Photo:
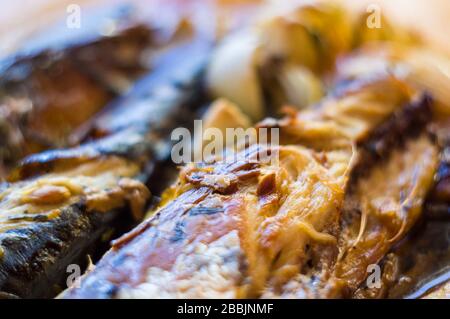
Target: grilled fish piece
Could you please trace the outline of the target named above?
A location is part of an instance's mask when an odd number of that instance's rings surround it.
[[[449,78],[444,72],[447,61],[441,56],[428,52],[424,49],[412,48],[390,44],[388,45],[363,47],[349,59],[345,60],[339,64],[339,75],[343,81],[358,77],[370,78],[377,74],[395,74],[412,85],[431,92],[435,100],[432,104],[433,121],[429,128],[434,140],[433,144],[440,154],[440,163],[434,178],[432,189],[428,195],[424,204],[424,214],[416,216],[417,222],[409,225],[414,227],[406,234],[404,228],[400,230],[408,236],[396,244],[399,238],[395,238],[386,247],[382,248],[382,240],[375,241],[364,249],[372,253],[363,255],[368,259],[361,262],[359,271],[362,277],[366,278],[369,274],[362,264],[378,264],[369,261],[370,257],[380,261],[378,265],[382,271],[381,285],[368,287],[367,282],[361,282],[359,287],[348,288],[344,295],[359,298],[381,298],[385,297],[398,298],[407,296],[417,298],[446,278],[450,250],[448,244],[448,212],[450,201],[448,194],[447,157],[449,124],[448,119],[449,104],[444,88],[449,85]],[[353,226],[346,225],[345,227],[353,227],[353,236],[358,236],[359,241],[363,235],[372,236],[380,235],[384,231],[379,229],[371,235],[370,230],[366,233],[363,226],[356,226],[359,219],[364,226],[369,217],[364,215],[363,210],[369,209],[360,205],[349,208],[342,216],[353,217]],[[347,268],[358,269],[355,265],[348,264]],[[395,176],[391,171],[384,179]],[[408,224],[406,220],[401,226],[408,229]],[[389,249],[389,253],[381,252],[385,249]],[[380,158],[386,158],[382,151]],[[380,193],[387,192],[384,181],[385,188]],[[354,217],[361,213],[361,218]],[[355,234],[360,229],[361,234]],[[376,253],[382,253],[377,258]],[[429,145],[430,151],[434,147]]]
[[[0,195],[0,291],[22,297],[53,297],[58,289],[49,288],[61,283],[67,275],[66,266],[77,262],[108,233],[117,221],[123,223],[124,219],[122,212],[130,210],[137,219],[142,218],[143,209],[150,194],[145,185],[157,164],[166,159],[167,154],[160,149],[170,149],[168,137],[164,136],[165,140],[158,140],[168,128],[180,126],[180,116],[194,116],[199,104],[194,104],[201,93],[201,70],[206,64],[210,48],[203,40],[191,40],[174,47],[162,54],[153,73],[146,77],[128,94],[106,109],[116,116],[121,116],[120,120],[108,123],[110,130],[100,137],[89,136],[89,141],[75,148],[49,151],[32,155],[24,160],[18,168],[11,174],[10,183],[3,183]],[[110,114],[106,112],[98,118],[98,125]],[[139,118],[134,116],[134,111],[139,112]],[[156,110],[164,112],[155,115]],[[173,73],[174,68],[181,72]]]
[[[356,85],[348,85],[348,89],[328,98],[315,108],[290,115],[280,121],[268,120],[261,123],[258,129],[279,127],[281,146],[252,144],[233,160],[219,159],[215,162],[187,165],[181,172],[177,183],[166,192],[161,206],[152,217],[114,243],[113,247],[82,280],[80,287],[73,287],[62,294],[63,298],[141,298],[174,297],[179,298],[218,297],[268,297],[292,295],[292,288],[297,297],[310,297],[319,291],[314,278],[325,285],[338,255],[338,238],[340,212],[351,175],[365,146],[372,144],[398,148],[396,144],[386,142],[393,138],[387,134],[376,134],[376,129],[388,124],[398,137],[411,130],[419,130],[429,118],[430,111],[427,98],[418,99],[410,87],[396,78],[389,76]],[[270,151],[278,161],[268,163],[260,160],[260,154]],[[236,155],[230,151],[230,159]],[[305,282],[305,277],[314,281]],[[426,191],[426,184],[420,191]]]
[[[345,193],[339,218],[339,226],[335,226],[337,230],[337,256],[329,256],[333,251],[317,244],[311,244],[309,250],[309,266],[304,269],[300,275],[290,281],[281,289],[281,293],[276,291],[266,295],[271,297],[275,296],[301,298],[345,297],[351,282],[356,281],[355,286],[367,277],[367,266],[372,263],[377,264],[376,258],[381,259],[392,244],[404,236],[406,229],[415,223],[421,212],[422,203],[431,185],[436,168],[438,149],[426,135],[419,139],[417,135],[425,131],[426,124],[431,120],[431,101],[427,96],[412,100],[406,106],[395,111],[389,119],[383,121],[373,130],[367,132],[364,139],[358,141],[357,155],[350,166],[349,179],[344,188]],[[394,205],[396,196],[405,196],[409,194],[408,187],[413,187],[420,182],[414,195],[414,205],[410,211],[397,217],[394,212],[375,224],[371,234],[365,223],[365,215],[360,224],[359,212],[367,207],[361,207],[366,202],[365,198],[354,198],[352,194],[359,191],[362,197],[367,196],[378,206],[385,205],[393,209],[399,209]],[[342,111],[337,107],[329,111],[334,112],[344,111],[343,116],[335,120],[339,125],[345,123],[349,129],[348,134],[364,133],[361,118],[370,118],[370,114],[381,107],[373,108],[376,104],[365,101],[363,109],[351,108],[351,104],[343,101],[336,105],[343,105]],[[397,223],[396,218],[410,223],[386,240],[386,251],[382,251],[381,239],[370,243],[374,245],[379,243],[381,247],[365,248],[358,247],[366,236],[382,233],[380,224],[384,226]],[[307,142],[323,144],[323,140],[333,141],[316,134],[316,142],[311,139]],[[350,91],[355,90],[364,95],[365,90],[358,84],[358,88],[350,86]],[[348,223],[352,225],[352,238],[348,234]],[[368,187],[354,186],[357,180]],[[425,167],[415,167],[416,162],[422,162]],[[371,116],[376,123],[378,118]],[[409,141],[404,149],[405,141]],[[380,188],[377,194],[377,184]],[[421,157],[419,161],[415,156]],[[381,256],[376,256],[376,251]]]
[[[15,183],[7,186],[1,193],[1,222],[0,235],[1,245],[0,278],[1,290],[22,297],[50,297],[57,293],[58,288],[54,288],[66,275],[66,265],[80,262],[85,255],[102,236],[111,232],[114,220],[118,218],[120,209],[132,203],[136,214],[141,210],[149,194],[145,186],[137,180],[137,176],[141,169],[137,163],[112,156],[89,161],[58,172],[46,174],[39,178]]]
[[[116,31],[107,36],[102,36],[98,26],[87,35],[83,34],[78,37],[70,37],[63,45],[59,42],[57,48],[52,42],[25,48],[14,56],[3,60],[1,64],[0,93],[0,129],[2,136],[2,144],[0,148],[0,165],[5,169],[11,167],[24,156],[50,148],[65,147],[78,143],[72,133],[103,108],[114,97],[123,92],[139,76],[149,67],[143,63],[142,53],[154,44],[152,32],[149,26],[142,24],[133,24],[125,18],[116,19]],[[96,22],[101,25],[101,20]]]
[[[438,149],[425,135],[407,143],[404,149],[397,150],[390,157],[386,163],[372,169],[367,177],[360,180],[353,191],[348,192],[345,200],[341,223],[340,246],[340,255],[336,263],[331,282],[340,288],[332,287],[333,293],[338,290],[344,293],[355,291],[369,275],[368,271],[371,265],[375,265],[387,254],[394,244],[404,237],[421,216],[422,209],[427,193],[431,189],[438,162]]]
[[[448,134],[449,121],[444,121],[432,125],[430,130],[441,152],[439,167],[435,176],[432,188],[427,197],[424,207],[424,212],[419,221],[409,233],[406,238],[393,247],[389,253],[383,258],[379,264],[382,273],[380,285],[370,287],[363,285],[355,292],[354,297],[361,298],[417,298],[422,296],[432,289],[448,280],[449,276],[450,250],[450,244],[448,234],[450,227],[449,211],[450,197],[446,191],[448,183],[448,160],[447,156],[449,143]],[[446,293],[444,288],[441,293]]]

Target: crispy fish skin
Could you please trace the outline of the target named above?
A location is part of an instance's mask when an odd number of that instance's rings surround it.
[[[449,272],[448,266],[450,261],[450,243],[448,238],[450,197],[446,195],[445,189],[448,177],[447,170],[449,161],[447,157],[448,149],[448,120],[440,123],[433,123],[429,130],[434,141],[440,152],[439,166],[434,177],[433,186],[427,196],[420,219],[403,240],[396,244],[378,264],[382,273],[380,286],[372,287],[363,284],[353,294],[352,298],[413,298],[426,297],[429,292],[448,280]],[[445,294],[444,287],[440,294]],[[432,294],[430,295],[439,296],[439,293]]]
[[[337,278],[336,283],[344,294],[357,289],[369,275],[370,265],[376,265],[383,258],[396,243],[402,239],[417,222],[421,216],[423,207],[428,191],[432,188],[434,175],[438,164],[438,150],[434,144],[430,142],[428,137],[423,136],[417,139],[407,142],[404,150],[397,150],[390,155],[385,164],[378,165],[371,170],[368,176],[359,180],[356,187],[348,193],[345,201],[341,223],[340,246],[340,255],[335,266],[333,277]]]
[[[79,258],[85,256],[91,246],[96,243],[113,227],[115,222],[124,220],[123,211],[131,211],[136,219],[142,218],[143,208],[150,194],[144,183],[150,179],[156,164],[167,159],[168,153],[162,150],[170,149],[170,141],[163,131],[180,125],[196,112],[201,91],[201,72],[207,61],[210,49],[210,42],[189,40],[172,48],[160,58],[158,68],[138,85],[135,93],[131,92],[106,109],[123,118],[108,123],[110,129],[101,137],[90,136],[88,142],[72,149],[54,150],[32,155],[22,161],[21,165],[12,173],[9,183],[2,184],[0,199],[0,245],[1,249],[0,270],[0,291],[26,298],[54,296],[57,291],[49,289],[67,276],[66,269],[68,264],[79,262]],[[131,101],[142,106],[134,105],[140,110],[139,117],[127,116]],[[195,53],[196,59],[181,59],[187,53]],[[155,118],[155,109],[164,109],[164,113]],[[101,124],[103,116],[110,118],[107,112],[96,119]],[[173,74],[173,69],[179,69],[181,73]],[[161,89],[165,89],[166,94],[160,95]],[[33,243],[28,243],[31,235]]]
[[[173,128],[188,123],[207,99],[202,79],[205,66],[208,60],[211,44],[209,39],[201,37],[195,37],[178,43],[174,47],[163,52],[154,59],[155,67],[149,74],[139,79],[130,91],[107,105],[92,121],[83,136],[81,145],[66,149],[57,149],[31,155],[22,160],[17,168],[13,170],[8,178],[9,181],[16,181],[41,174],[46,170],[50,170],[55,165],[61,165],[65,162],[80,161],[105,155],[116,155],[136,160],[143,154],[150,154],[150,157],[161,161],[166,160],[170,152],[171,139],[169,134]],[[183,52],[189,52],[194,56],[190,59],[182,59]]]
[[[386,256],[391,248],[406,235],[422,216],[422,210],[428,194],[433,189],[434,175],[438,171],[439,148],[430,136],[426,135],[426,125],[431,122],[433,102],[426,94],[421,99],[417,99],[407,107],[394,114],[392,118],[384,123],[372,133],[367,143],[360,148],[360,163],[355,166],[351,175],[342,213],[340,231],[340,255],[334,266],[333,273],[326,289],[329,289],[325,296],[330,297],[349,297],[354,293],[368,276],[368,267],[376,264]],[[377,190],[377,185],[383,186]]]
[[[1,254],[0,263],[0,290],[26,298],[54,296],[60,288],[48,289],[60,283],[66,276],[66,265],[73,263],[84,263],[85,253],[103,236],[112,230],[114,220],[118,219],[120,211],[132,201],[141,200],[140,205],[136,206],[136,213],[143,208],[144,203],[149,194],[145,186],[134,179],[140,168],[134,163],[115,157],[95,159],[66,170],[51,174],[46,174],[40,178],[23,181],[9,185],[1,192],[0,239]]]
[[[330,274],[329,269],[338,256],[338,233],[340,212],[349,178],[355,164],[353,158],[355,144],[360,143],[360,149],[376,129],[386,123],[394,127],[402,122],[396,134],[418,129],[417,123],[424,124],[430,116],[421,117],[424,113],[404,111],[411,103],[420,110],[430,111],[426,97],[412,103],[412,96],[401,81],[388,77],[365,84],[357,90],[352,89],[337,97],[331,97],[312,111],[304,111],[276,122],[271,120],[261,123],[257,128],[280,127],[281,145],[268,147],[279,156],[279,163],[269,164],[254,159],[266,148],[260,144],[251,145],[245,153],[251,157],[233,161],[188,165],[182,170],[177,184],[167,191],[163,206],[149,219],[119,240],[92,271],[85,275],[79,288],[73,287],[62,294],[62,298],[147,298],[170,297],[178,298],[233,297],[265,297],[288,296],[290,288],[298,283],[296,291],[298,297],[310,297],[316,293],[312,282],[301,282],[304,275],[316,267],[329,274],[313,273],[321,280],[326,281]],[[314,251],[321,247],[326,251],[326,258],[315,258]],[[390,136],[380,135],[378,142],[382,143]],[[364,112],[359,106],[364,103],[369,106]],[[387,88],[391,94],[378,94]],[[357,130],[353,129],[355,121],[359,124]],[[412,117],[405,122],[405,113]],[[377,115],[378,121],[373,120],[373,114]]]
[[[424,292],[422,287],[432,287],[433,283],[438,284],[437,278],[448,272],[449,249],[448,240],[448,219],[450,200],[448,189],[448,173],[449,163],[448,159],[449,129],[448,115],[449,105],[447,96],[449,81],[448,75],[444,71],[448,62],[446,58],[424,48],[414,48],[391,44],[385,44],[381,46],[367,46],[362,48],[349,59],[344,59],[338,66],[339,70],[338,74],[344,78],[350,78],[364,74],[368,77],[377,74],[392,72],[413,85],[429,92],[433,98],[432,108],[433,118],[428,130],[440,152],[439,163],[431,190],[427,196],[423,209],[424,211],[419,221],[401,242],[393,247],[379,264],[383,272],[381,287],[369,288],[364,283],[360,286],[352,297],[363,298],[398,298],[402,297],[415,298],[420,297]]]
[[[417,203],[423,203],[431,184],[436,169],[438,149],[428,137],[417,138],[426,132],[426,126],[431,118],[431,99],[424,94],[422,97],[413,99],[403,107],[398,109],[380,124],[358,141],[355,159],[352,164],[345,187],[345,197],[340,209],[338,226],[336,226],[337,248],[340,254],[330,257],[331,252],[324,247],[316,244],[311,245],[311,260],[314,261],[308,271],[290,281],[283,287],[281,295],[275,292],[271,292],[265,296],[272,297],[299,298],[313,298],[348,297],[350,288],[342,281],[337,280],[335,272],[341,276],[345,274],[348,281],[354,280],[358,281],[356,274],[344,272],[344,264],[348,271],[352,270],[359,271],[363,279],[368,275],[365,262],[369,263],[369,255],[374,251],[360,249],[359,253],[367,254],[360,258],[344,257],[349,254],[355,254],[355,249],[353,245],[358,243],[360,239],[356,240],[359,234],[360,226],[360,216],[352,219],[354,227],[353,236],[349,238],[346,232],[348,228],[345,221],[349,219],[350,212],[358,211],[362,199],[351,200],[353,194],[358,188],[356,181],[367,181],[376,170],[376,176],[386,174],[382,183],[370,180],[367,184],[370,190],[361,191],[362,194],[369,193],[371,189],[376,189],[376,185],[384,185],[389,188],[391,180],[394,186],[398,179],[403,180],[406,184],[397,186],[405,188],[400,192],[408,194],[409,187],[406,178],[415,174],[423,177],[424,184],[420,186],[420,193],[415,194],[415,217],[420,209]],[[408,156],[423,157],[416,162],[423,162],[424,167],[415,171],[412,164],[406,165]],[[381,191],[382,195],[378,199],[386,198],[399,192],[393,188],[391,192]],[[400,177],[395,173],[396,165],[407,167]],[[393,222],[398,218],[393,215],[386,218],[386,224]],[[393,164],[388,163],[392,153],[397,154]],[[407,141],[414,146],[407,149],[403,148]],[[410,218],[409,225],[413,224],[418,219]],[[401,159],[400,155],[404,152],[406,159]],[[377,258],[381,258],[385,255],[381,253]],[[394,169],[388,170],[389,164]],[[352,259],[356,263],[349,264]],[[413,151],[417,148],[422,151]],[[370,233],[366,228],[366,234]],[[386,245],[394,244],[391,242]]]
[[[351,289],[344,295],[356,298],[382,298],[419,297],[423,287],[439,283],[435,277],[442,277],[442,271],[446,271],[449,253],[447,235],[449,198],[446,194],[448,176],[447,172],[448,164],[447,154],[448,150],[448,101],[445,89],[448,85],[448,77],[443,71],[447,62],[445,58],[423,48],[415,48],[394,44],[370,45],[361,48],[349,58],[344,59],[338,63],[338,77],[343,81],[357,77],[369,78],[382,74],[392,73],[415,87],[427,91],[433,98],[431,105],[433,120],[428,126],[433,143],[439,153],[439,166],[436,171],[433,184],[425,200],[422,214],[402,241],[394,245],[387,254],[381,255],[382,259],[378,264],[382,272],[381,287],[368,287],[363,281],[356,291]],[[355,178],[364,177],[359,174],[355,174]],[[363,172],[367,170],[363,167]]]
[[[11,167],[24,156],[51,148],[66,147],[80,142],[72,134],[117,95],[122,93],[113,82],[122,82],[122,90],[146,70],[140,57],[145,49],[152,45],[152,33],[149,27],[141,24],[127,27],[108,37],[97,36],[86,41],[72,43],[62,49],[50,49],[22,56],[14,57],[12,62],[4,62],[0,84],[0,130],[4,139],[0,151],[0,166]],[[106,55],[108,59],[101,59]]]

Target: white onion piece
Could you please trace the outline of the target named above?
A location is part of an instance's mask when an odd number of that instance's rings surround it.
[[[298,65],[290,64],[283,67],[279,76],[279,80],[288,103],[300,109],[305,108],[320,100],[324,93],[320,79],[312,72],[308,69]]]
[[[207,72],[207,81],[210,92],[216,97],[223,97],[235,103],[241,107],[242,111],[256,121],[260,120],[264,114],[263,102],[257,72],[257,58],[259,47],[258,37],[250,32],[246,32],[233,35],[224,40],[218,47],[213,55],[212,59]]]

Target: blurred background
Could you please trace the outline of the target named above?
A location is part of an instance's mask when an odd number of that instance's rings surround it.
[[[13,52],[20,44],[40,29],[67,16],[67,6],[71,4],[77,4],[83,9],[104,5],[133,3],[143,9],[153,10],[161,4],[174,6],[174,11],[178,10],[186,12],[190,10],[195,11],[195,6],[210,6],[216,14],[227,12],[238,6],[245,4],[250,7],[262,1],[258,0],[18,0],[14,1],[0,0],[0,57]],[[450,37],[448,33],[450,29],[450,0],[335,0],[344,3],[350,7],[359,10],[365,10],[369,4],[379,4],[382,8],[382,13],[400,25],[406,25],[424,36],[433,48],[450,53]],[[240,18],[245,20],[245,15]],[[290,1],[288,0],[275,0],[279,1]]]

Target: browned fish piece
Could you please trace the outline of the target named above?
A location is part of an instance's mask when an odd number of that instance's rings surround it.
[[[114,97],[126,90],[137,77],[142,75],[147,66],[143,64],[142,53],[152,45],[152,32],[148,26],[141,24],[133,25],[122,23],[111,36],[101,36],[96,29],[88,37],[74,40],[63,47],[49,47],[40,51],[25,51],[3,61],[0,82],[0,131],[2,135],[2,144],[0,148],[0,165],[5,169],[10,168],[19,160],[27,155],[51,148],[68,146],[79,142],[74,135],[75,130],[79,128],[98,112]]]
[[[382,272],[381,285],[377,287],[369,287],[363,285],[355,292],[354,297],[361,298],[419,298],[440,284],[448,280],[450,274],[448,265],[450,261],[450,246],[449,237],[450,221],[449,217],[450,197],[446,195],[445,189],[448,182],[448,174],[449,162],[447,156],[449,149],[448,129],[449,125],[448,121],[443,121],[439,123],[432,123],[430,131],[441,151],[439,167],[434,178],[433,186],[428,195],[424,207],[424,213],[418,222],[402,241],[393,247],[390,251],[381,261],[379,265]]]

